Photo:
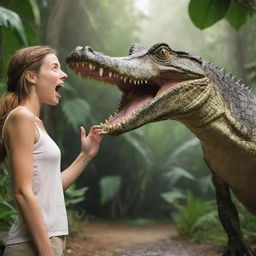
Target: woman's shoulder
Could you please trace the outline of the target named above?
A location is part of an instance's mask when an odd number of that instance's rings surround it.
[[[31,139],[34,135],[35,117],[32,112],[31,112],[23,106],[19,106],[11,111],[7,117],[2,131],[3,137],[6,143],[6,145],[9,149],[11,139],[15,141],[19,139],[23,139],[28,140],[31,136]]]
[[[15,125],[15,124],[24,123],[29,123],[34,124],[35,122],[35,118],[34,114],[25,107],[23,106],[18,106],[18,107],[12,110],[9,114],[8,118],[7,123]]]

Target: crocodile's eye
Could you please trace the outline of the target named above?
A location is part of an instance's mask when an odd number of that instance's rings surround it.
[[[171,54],[168,48],[166,47],[162,47],[156,51],[157,58],[158,57],[163,59],[167,59],[170,55]]]

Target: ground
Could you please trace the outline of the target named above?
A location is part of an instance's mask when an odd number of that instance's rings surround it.
[[[169,224],[162,224],[142,226],[133,226],[126,224],[103,222],[88,221],[80,223],[79,232],[73,236],[69,236],[67,242],[67,256],[221,256],[220,248],[217,248],[211,245],[201,245],[189,243],[188,241],[178,240],[174,238],[177,234],[177,232],[174,226]]]

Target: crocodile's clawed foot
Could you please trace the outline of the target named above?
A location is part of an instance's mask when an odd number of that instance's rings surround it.
[[[223,255],[224,256],[256,256],[256,252],[242,240],[240,239],[235,239],[231,241],[230,240],[225,251]]]

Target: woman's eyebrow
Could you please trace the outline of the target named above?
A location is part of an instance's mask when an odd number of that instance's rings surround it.
[[[60,64],[56,62],[51,64],[52,66],[56,66],[60,67]]]

